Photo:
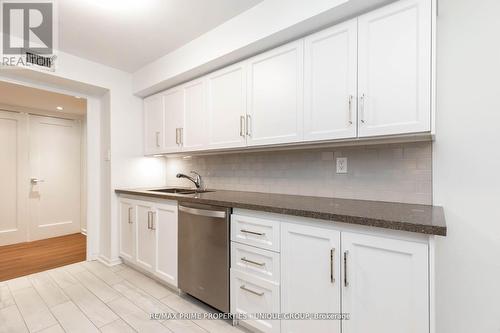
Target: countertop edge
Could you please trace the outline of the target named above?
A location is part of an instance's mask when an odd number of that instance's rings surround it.
[[[409,232],[430,235],[443,236],[447,235],[447,226],[428,225],[406,222],[373,218],[362,217],[353,215],[346,215],[324,212],[319,212],[311,210],[303,210],[288,208],[269,206],[258,204],[246,203],[244,204],[204,198],[199,198],[186,196],[172,195],[165,193],[155,193],[141,190],[123,189],[115,189],[115,193],[156,198],[181,202],[203,203],[227,207],[252,210],[273,213],[296,216],[357,225]]]

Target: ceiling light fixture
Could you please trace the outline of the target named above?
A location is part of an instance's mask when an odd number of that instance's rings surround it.
[[[61,106],[57,106],[56,109],[60,111],[64,110],[63,109],[63,107]]]

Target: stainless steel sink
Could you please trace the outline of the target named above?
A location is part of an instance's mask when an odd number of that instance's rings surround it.
[[[166,193],[181,194],[192,194],[203,193],[212,192],[214,191],[204,190],[195,189],[181,188],[165,188],[161,189],[152,189],[148,191]]]

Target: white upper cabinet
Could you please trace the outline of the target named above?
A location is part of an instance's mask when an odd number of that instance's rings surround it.
[[[342,302],[342,313],[350,313],[350,320],[342,320],[342,333],[399,333],[403,332],[420,333],[429,333],[428,244],[346,232],[342,232],[342,249],[343,253],[342,268],[343,277]]]
[[[163,152],[169,153],[172,152],[177,152],[181,150],[181,143],[180,134],[183,127],[184,115],[184,99],[183,90],[180,88],[175,88],[167,91],[163,94],[164,104],[164,143]]]
[[[240,147],[246,145],[245,127],[246,117],[246,73],[244,63],[240,63],[209,75],[207,79],[207,101],[209,132],[209,144],[210,148],[219,148]]]
[[[353,19],[305,38],[305,67],[304,90],[304,139],[308,141],[356,138],[357,120],[356,98],[357,92],[357,20]]]
[[[208,128],[207,123],[206,102],[205,95],[206,81],[203,77],[202,79],[190,82],[183,86],[184,94],[184,126],[181,130],[181,142],[183,149],[188,151],[201,150],[207,148],[207,130]]]
[[[410,133],[430,131],[431,105],[431,0],[401,0],[359,17],[358,44],[358,58],[359,132],[359,137]]]
[[[281,271],[282,279],[281,302],[281,312],[286,313],[340,313],[341,307],[341,288],[342,284],[340,270],[340,235],[339,231],[299,224],[287,223],[281,223]],[[341,327],[339,320],[283,320],[281,333],[299,333],[303,332],[326,333],[340,333]]]
[[[144,132],[145,154],[153,154],[161,152],[164,147],[162,146],[164,131],[164,126],[163,97],[161,94],[149,97],[144,100]]]
[[[297,142],[303,140],[303,39],[295,42],[288,44],[252,58],[248,62],[248,99],[247,140],[248,146]]]

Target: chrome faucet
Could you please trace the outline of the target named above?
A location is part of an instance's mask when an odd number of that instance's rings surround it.
[[[179,173],[175,176],[178,178],[185,178],[193,182],[197,189],[202,189],[202,179],[201,175],[194,171],[192,171],[190,172],[196,176],[194,178],[189,176],[185,174]]]

